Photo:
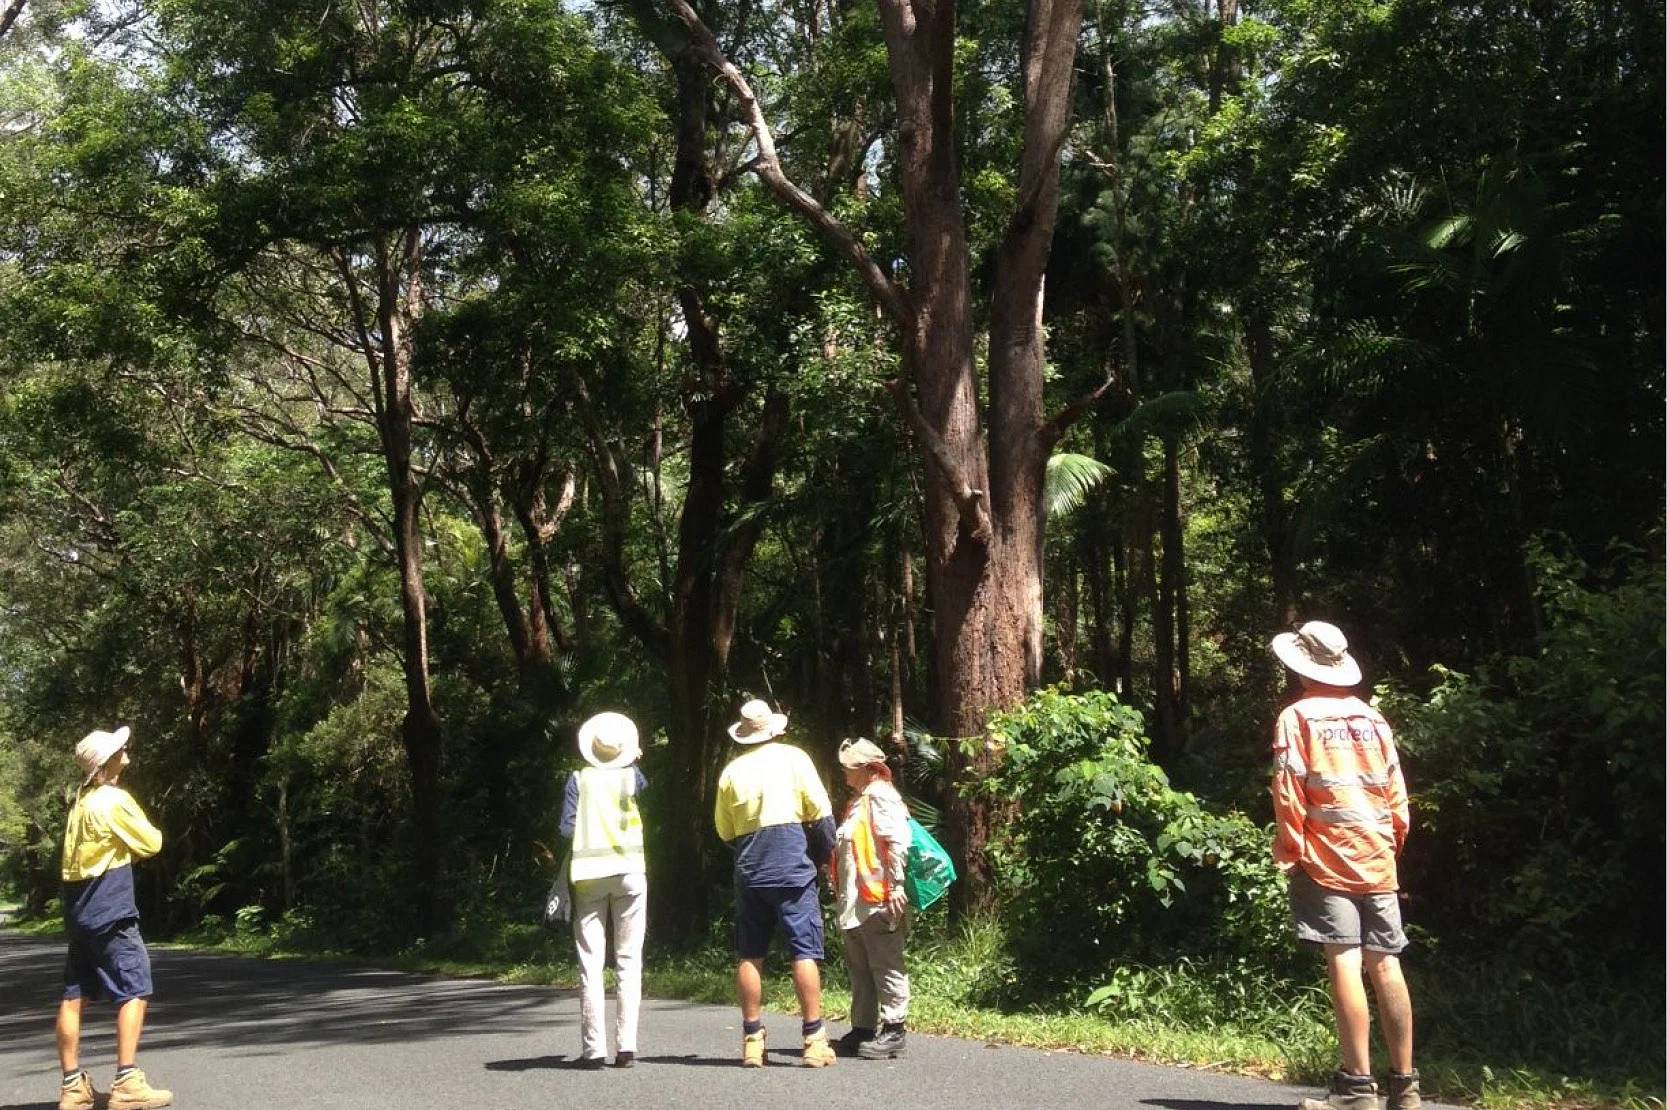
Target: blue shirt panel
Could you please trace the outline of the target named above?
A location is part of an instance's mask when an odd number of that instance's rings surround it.
[[[101,875],[89,879],[63,883],[62,896],[66,928],[71,932],[98,933],[120,922],[138,918],[132,866],[113,867]]]
[[[834,844],[835,825],[832,816],[810,823],[765,826],[754,832],[737,837],[730,846],[735,850],[734,880],[737,887],[768,887],[801,888],[814,882],[820,865],[830,857]]]

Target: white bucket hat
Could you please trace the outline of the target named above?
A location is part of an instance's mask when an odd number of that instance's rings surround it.
[[[730,726],[727,733],[738,744],[749,745],[761,743],[781,735],[787,727],[788,719],[785,714],[773,712],[764,700],[752,699],[741,706],[740,711],[741,720]]]
[[[585,721],[578,730],[577,738],[580,755],[593,766],[604,769],[624,767],[635,761],[641,753],[637,726],[630,718],[620,713],[610,711],[597,714]]]
[[[1348,642],[1342,631],[1332,624],[1320,621],[1309,621],[1296,632],[1280,634],[1272,640],[1271,649],[1281,662],[1298,674],[1323,684],[1341,687],[1351,687],[1360,683],[1362,675],[1359,665],[1348,651]]]
[[[122,726],[113,731],[95,730],[87,734],[76,746],[75,756],[84,773],[83,786],[90,783],[104,765],[127,745],[131,732],[130,727]]]

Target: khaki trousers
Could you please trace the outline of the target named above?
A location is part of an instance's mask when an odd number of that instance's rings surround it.
[[[573,883],[573,925],[581,976],[581,1015],[582,1057],[603,1059],[607,1054],[604,1031],[605,999],[604,974],[608,924],[611,918],[614,935],[617,980],[616,1051],[636,1052],[638,1015],[642,981],[642,953],[646,927],[647,884],[645,874],[634,873]]]
[[[852,998],[851,1023],[854,1027],[876,1029],[881,1024],[898,1024],[906,1020],[910,989],[904,958],[904,949],[908,928],[908,915],[894,922],[884,911],[869,916],[858,928],[844,930],[844,955],[850,978]]]

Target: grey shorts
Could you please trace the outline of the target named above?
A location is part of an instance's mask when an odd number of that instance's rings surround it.
[[[1297,938],[1304,942],[1319,945],[1349,945],[1389,954],[1399,954],[1409,943],[1403,931],[1397,892],[1354,894],[1322,887],[1299,867],[1290,872],[1289,883],[1293,922]]]

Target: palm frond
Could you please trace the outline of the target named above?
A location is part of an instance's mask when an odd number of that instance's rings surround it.
[[[1199,392],[1188,390],[1166,392],[1144,402],[1111,429],[1110,435],[1115,441],[1147,437],[1158,433],[1201,422],[1207,410],[1205,398]]]
[[[1071,453],[1055,453],[1046,462],[1043,496],[1047,518],[1051,520],[1068,515],[1082,507],[1092,490],[1114,474],[1110,467],[1089,456]]]

